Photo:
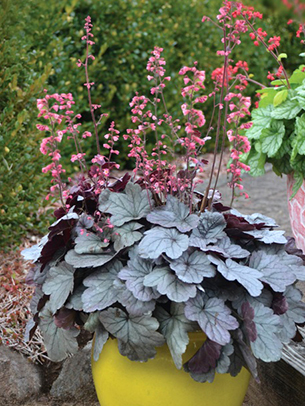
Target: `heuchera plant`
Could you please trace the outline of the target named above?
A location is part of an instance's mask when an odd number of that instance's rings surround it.
[[[293,174],[295,180],[291,198],[297,193],[305,178],[305,69],[305,65],[302,65],[289,76],[285,69],[283,61],[287,58],[287,54],[279,51],[281,37],[275,36],[266,41],[268,34],[259,27],[255,26],[248,22],[253,28],[250,34],[256,46],[264,46],[279,65],[275,73],[268,72],[267,79],[271,80],[272,87],[262,86],[257,92],[260,96],[260,100],[251,115],[252,127],[246,131],[246,135],[250,141],[253,148],[241,159],[251,167],[250,174],[254,176],[259,176],[265,173],[265,163],[270,162],[275,173],[280,176],[284,174]],[[294,3],[282,0],[287,7],[293,8],[297,16],[296,20],[289,20],[288,25],[298,21],[298,30],[296,35],[299,39],[305,32],[305,25],[302,19],[302,12],[305,6],[296,1]],[[304,43],[303,38],[300,43]],[[305,54],[300,54],[303,58]]]
[[[90,46],[94,44],[90,16],[86,19],[84,39],[87,51],[85,61],[78,60],[78,66],[85,69],[87,88],[94,133],[80,131],[79,115],[72,110],[74,102],[71,94],[47,94],[38,101],[39,116],[49,122],[38,127],[49,134],[41,143],[41,152],[50,156],[52,162],[42,170],[52,173],[51,195],[58,192],[63,206],[55,211],[56,221],[39,245],[24,251],[25,257],[36,262],[26,280],[37,287],[32,302],[34,318],[28,328],[30,338],[37,325],[41,329],[49,355],[56,362],[77,351],[79,338],[85,330],[95,334],[94,359],[98,359],[104,345],[109,338],[117,338],[120,353],[135,361],[146,361],[155,356],[157,347],[167,343],[176,367],[182,369],[182,356],[189,342],[188,331],[203,331],[206,335],[205,343],[183,367],[199,382],[212,381],[216,372],[237,375],[244,365],[257,378],[256,358],[267,362],[280,360],[282,347],[296,334],[296,324],[305,322],[305,306],[301,301],[301,294],[295,285],[297,279],[305,280],[303,261],[299,256],[290,254],[283,231],[277,231],[275,221],[258,213],[246,216],[221,204],[216,190],[219,168],[212,188],[212,177],[217,166],[215,155],[207,188],[204,193],[198,193],[197,187],[206,162],[200,159],[200,149],[210,137],[215,136],[215,153],[219,148],[222,157],[226,137],[231,143],[230,186],[242,193],[241,171],[250,169],[238,159],[249,150],[248,139],[239,132],[249,126],[242,121],[249,113],[250,99],[241,95],[249,80],[247,64],[241,61],[233,65],[230,52],[240,43],[240,36],[262,15],[241,4],[225,1],[215,24],[222,32],[223,49],[217,52],[225,62],[212,73],[213,91],[205,94],[205,72],[195,66],[182,68],[179,73],[183,78],[183,121],[175,120],[167,109],[163,90],[171,77],[166,75],[162,48],[155,47],[148,62],[148,79],[152,84],[150,97],[136,95],[130,103],[133,125],[123,137],[130,145],[130,157],[135,159],[135,170],[117,179],[113,170],[119,168],[112,158],[120,152],[114,147],[120,136],[112,122],[101,148],[98,128],[104,115],[96,116],[99,105],[92,103],[91,91],[94,84],[89,80],[88,61],[95,58],[90,54]],[[65,136],[75,143],[76,153],[71,159],[80,164],[78,179],[68,187],[64,170],[60,163],[59,145]],[[206,119],[199,106],[210,97],[214,100],[213,114],[217,116],[217,127],[202,131]],[[88,168],[80,139],[95,136],[98,152]],[[179,168],[167,156],[177,148],[184,151],[185,167]],[[146,149],[147,137],[155,137],[155,146],[149,155]]]

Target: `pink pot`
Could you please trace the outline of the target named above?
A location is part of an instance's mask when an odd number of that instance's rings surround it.
[[[292,188],[294,183],[294,179],[292,174],[287,175],[287,186],[288,206],[290,217],[290,221],[293,234],[296,242],[296,246],[300,249],[305,253],[305,180],[301,187],[298,191],[294,198],[290,199],[291,194],[292,196]]]

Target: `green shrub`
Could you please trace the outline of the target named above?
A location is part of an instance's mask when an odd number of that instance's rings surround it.
[[[93,92],[94,101],[102,105],[101,111],[108,113],[122,133],[130,124],[129,101],[136,91],[147,94],[148,88],[145,71],[147,57],[155,45],[163,47],[168,69],[172,76],[167,91],[169,108],[174,115],[180,114],[181,99],[180,94],[181,81],[178,74],[180,68],[198,59],[200,69],[205,69],[208,75],[218,66],[220,59],[216,56],[220,35],[212,24],[200,22],[203,15],[215,16],[222,1],[196,0],[103,0],[70,0],[41,2],[37,0],[5,0],[3,4],[0,29],[1,38],[0,59],[4,68],[0,74],[0,162],[0,230],[1,234],[0,249],[8,247],[26,233],[45,232],[47,225],[41,220],[37,210],[46,191],[49,180],[40,173],[46,159],[39,154],[40,133],[36,129],[36,98],[42,96],[44,87],[48,88],[49,92],[72,92],[77,102],[76,111],[83,115],[83,130],[88,129],[90,119],[83,85],[84,81],[82,70],[76,67],[76,61],[85,53],[80,40],[83,30],[84,18],[90,14],[94,23],[95,39],[94,54],[96,58],[90,68],[90,80],[96,83]],[[277,1],[269,2],[261,0],[254,5],[259,9],[261,3],[263,12],[273,6],[272,17],[266,19],[269,35],[282,35],[283,52],[289,51],[289,69],[293,69],[298,63],[298,44],[293,33],[288,31],[286,22],[289,17],[285,9],[277,7]],[[237,58],[250,61],[250,69],[256,80],[265,82],[266,71],[274,69],[274,63],[262,47],[254,48],[249,38],[239,47]],[[123,166],[127,167],[126,144],[120,146]],[[65,152],[67,165],[71,165],[68,146]],[[94,147],[93,142],[87,152],[93,155]],[[252,93],[255,87],[251,86],[248,91]],[[206,114],[209,119],[209,105]]]

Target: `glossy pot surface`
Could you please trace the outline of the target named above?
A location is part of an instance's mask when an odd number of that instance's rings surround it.
[[[184,370],[177,370],[173,362],[167,345],[157,348],[157,354],[155,358],[143,363],[131,361],[119,353],[116,340],[108,339],[97,362],[92,359],[92,372],[96,390],[101,406],[241,406],[248,387],[250,375],[244,368],[239,375],[233,378],[228,374],[217,374],[212,384],[195,382]],[[189,345],[183,359],[184,363],[191,358],[204,342],[204,335],[199,333],[191,333]]]

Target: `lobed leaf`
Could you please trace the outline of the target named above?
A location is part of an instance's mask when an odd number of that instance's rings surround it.
[[[182,368],[182,355],[186,350],[186,348],[189,342],[188,332],[193,331],[194,329],[194,324],[197,326],[197,324],[191,322],[185,317],[184,310],[184,304],[171,303],[170,312],[168,312],[160,306],[156,308],[154,315],[158,320],[160,324],[160,331],[165,338],[174,362],[177,368],[180,369]]]
[[[273,121],[270,127],[262,130],[260,138],[261,143],[262,147],[262,152],[268,154],[266,155],[270,158],[275,156],[282,144],[285,133],[285,127],[283,121]]]
[[[99,318],[106,330],[118,339],[119,350],[122,355],[126,356],[133,361],[146,361],[149,359],[154,357],[156,353],[155,347],[163,345],[165,341],[163,336],[158,332],[159,324],[156,318],[147,315],[139,316],[127,315],[123,310],[112,308],[101,312]]]
[[[97,328],[96,327],[95,333],[93,351],[93,360],[97,362],[104,346],[104,345],[107,341],[109,337],[109,334],[105,329],[101,323],[100,322]]]
[[[300,324],[305,322],[305,304],[302,300],[302,294],[299,289],[298,289],[293,286],[289,286],[285,292],[284,295],[288,305],[288,310],[283,314],[279,316],[282,322],[282,328],[279,334],[281,341],[285,343],[289,343],[291,339],[295,336],[297,330],[296,323]]]
[[[185,308],[185,314],[188,319],[193,321],[197,321],[201,328],[209,338],[211,340],[221,345],[227,345],[230,341],[230,330],[235,330],[239,325],[238,321],[231,315],[231,311],[225,304],[223,300],[214,297],[210,299],[202,292],[198,292],[195,298],[187,301]]]
[[[132,246],[135,242],[139,241],[142,237],[142,233],[136,230],[142,229],[142,225],[139,223],[132,221],[128,223],[126,223],[120,227],[114,227],[114,249],[115,251],[119,251],[124,248]]]
[[[143,301],[149,301],[158,298],[160,295],[156,290],[144,284],[144,278],[148,275],[153,271],[153,264],[151,260],[144,259],[139,256],[139,249],[137,245],[129,251],[129,255],[130,259],[125,267],[119,272],[118,277],[122,280],[126,281],[126,287],[132,292],[136,299]]]
[[[217,343],[212,341],[208,338],[199,349],[191,359],[184,365],[184,369],[188,372],[190,372],[193,378],[200,382],[208,380],[208,377],[204,377],[204,380],[200,379],[198,375],[208,374],[211,370],[215,370],[218,361],[221,355],[221,345]],[[214,373],[212,377],[214,379]],[[197,374],[197,379],[195,378]]]
[[[249,266],[254,268],[258,270],[263,274],[260,280],[268,284],[276,292],[284,292],[287,286],[291,285],[296,279],[295,275],[291,271],[289,267],[282,263],[281,258],[277,255],[269,255],[265,252],[261,251],[257,251],[252,253],[249,264]]]
[[[196,297],[197,289],[196,285],[182,282],[169,267],[156,267],[150,274],[145,277],[143,282],[145,286],[155,287],[160,294],[165,295],[171,300],[178,303],[187,301],[190,297]]]
[[[119,292],[117,298],[118,302],[122,304],[126,309],[128,313],[137,316],[141,316],[154,310],[157,302],[153,299],[148,301],[142,301],[136,298],[131,291],[127,289],[124,282],[119,280],[115,280],[115,286]]]
[[[109,250],[105,252],[102,254],[80,254],[76,253],[74,249],[70,250],[69,250],[65,256],[65,261],[69,264],[77,268],[82,268],[99,267],[105,264],[110,261],[115,257],[116,253],[112,252]]]
[[[84,279],[83,284],[87,288],[82,295],[83,309],[86,312],[93,312],[97,310],[102,310],[113,304],[117,301],[117,297],[118,293],[114,285],[114,282],[117,278],[119,273],[123,266],[121,262],[117,260],[115,260],[97,270],[92,274]]]
[[[302,108],[298,101],[296,92],[295,91],[290,89],[289,92],[287,99],[282,103],[280,105],[276,106],[272,112],[272,117],[278,120],[282,120],[284,119],[289,120],[295,118],[302,109]]]
[[[140,185],[129,182],[125,188],[124,193],[109,192],[101,194],[99,202],[99,211],[106,212],[112,214],[111,220],[113,225],[120,226],[130,221],[139,219],[145,217],[150,213],[153,202],[150,191],[142,190]]]
[[[148,214],[147,219],[150,222],[167,228],[176,227],[180,232],[184,233],[189,231],[197,227],[199,220],[198,216],[195,214],[190,214],[190,210],[188,206],[181,202],[175,197],[171,195],[168,195],[166,201],[166,205],[155,208],[152,212]]]
[[[73,290],[74,284],[74,276],[75,268],[63,261],[56,266],[51,268],[45,281],[42,286],[42,290],[46,295],[50,295],[49,306],[53,314],[59,309],[63,306],[70,294]]]
[[[249,292],[251,296],[259,296],[263,288],[263,284],[259,280],[264,276],[261,272],[256,269],[252,268],[248,266],[242,265],[231,259],[228,259],[224,262],[220,259],[210,255],[209,258],[216,266],[217,264],[217,269],[222,275],[226,280],[232,281],[236,280]]]
[[[139,245],[139,255],[144,258],[156,259],[164,252],[169,258],[175,259],[181,256],[183,252],[187,250],[188,246],[189,239],[187,235],[181,233],[173,228],[166,229],[161,227],[155,227],[144,233],[144,237],[141,241]]]
[[[93,233],[89,232],[91,233],[85,233],[81,235],[78,236],[75,240],[76,245],[75,245],[74,249],[77,254],[101,254],[104,252],[104,248],[108,246],[110,242],[104,242],[97,234]]]
[[[255,341],[250,343],[252,351],[255,357],[260,359],[266,362],[273,362],[281,360],[282,344],[277,335],[281,325],[281,321],[279,316],[273,313],[272,309],[268,308],[264,306],[260,303],[251,303],[255,313],[254,320],[257,331],[257,337]]]
[[[226,222],[224,217],[221,213],[215,212],[211,212],[207,211],[202,213],[200,217],[199,223],[197,228],[192,231],[191,238],[197,238],[202,239],[205,245],[212,243],[216,243],[218,239],[222,238],[226,236],[225,232],[223,231],[226,227]]]
[[[201,283],[204,278],[209,278],[215,276],[216,272],[215,267],[211,263],[206,254],[197,250],[191,253],[187,251],[182,254],[182,256],[175,260],[170,263],[170,268],[175,271],[176,274],[181,281],[188,283]]]
[[[284,236],[285,232],[284,230],[277,230],[259,229],[261,230],[254,229],[256,230],[252,230],[246,231],[246,234],[250,235],[266,244],[275,244],[273,243],[280,244],[285,244],[287,241],[286,237]]]
[[[75,328],[65,329],[59,328],[55,325],[53,317],[53,312],[51,308],[49,303],[47,303],[42,310],[39,315],[40,319],[39,324],[44,340],[45,345],[49,356],[54,362],[59,362],[66,358],[68,355],[75,354],[78,350],[78,344],[76,338],[80,332]]]

